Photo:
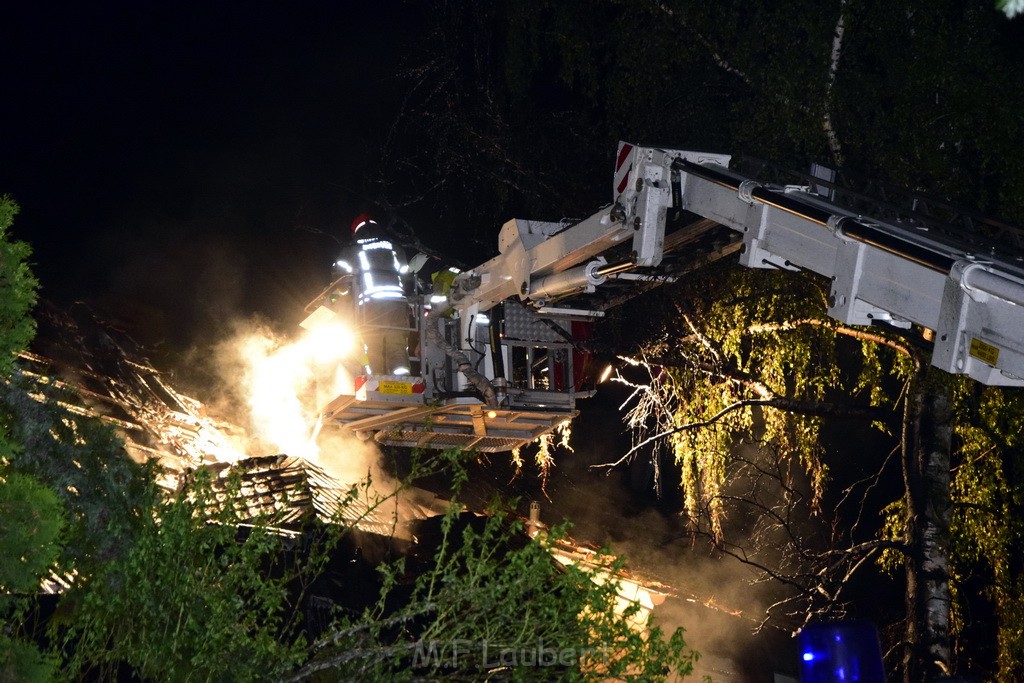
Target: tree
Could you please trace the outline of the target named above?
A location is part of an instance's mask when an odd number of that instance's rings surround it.
[[[14,472],[7,471],[0,475],[0,579],[0,612],[6,623],[15,624],[25,619],[29,605],[24,596],[37,590],[41,580],[55,563],[61,546],[59,540],[64,524],[64,511],[55,494],[34,478]],[[0,680],[47,680],[52,677],[56,664],[54,659],[46,656],[32,643],[20,638],[11,638],[12,633],[5,632],[0,637]]]
[[[766,615],[796,629],[812,619],[845,615],[856,573],[870,570],[872,559],[906,570],[905,636],[892,639],[907,680],[939,675],[956,665],[948,637],[958,635],[958,658],[966,665],[980,664],[965,641],[971,626],[955,618],[981,606],[958,584],[987,566],[994,578],[989,605],[998,615],[1000,677],[1014,680],[1020,648],[1017,602],[1008,588],[1020,579],[1011,548],[1020,541],[1019,499],[1007,487],[1019,465],[1019,445],[996,425],[1020,407],[1018,391],[972,388],[971,380],[955,379],[928,366],[928,357],[907,339],[879,329],[849,328],[825,317],[827,284],[782,274],[757,273],[718,266],[720,270],[670,294],[676,317],[665,321],[661,338],[644,343],[644,354],[632,363],[647,370],[647,381],[620,379],[633,387],[635,400],[629,419],[644,445],[667,446],[683,471],[684,504],[694,532],[705,535],[725,553],[751,565],[779,587],[779,596]],[[855,464],[838,460],[852,455],[835,441],[836,420],[844,421],[843,436],[861,441],[872,423],[896,441],[873,452],[857,451]],[[725,519],[744,520],[754,514],[750,529],[726,531]],[[893,501],[878,498],[882,490],[898,493]],[[886,516],[875,512],[888,501]],[[969,396],[987,396],[987,404]],[[895,453],[901,468],[891,466]]]
[[[456,2],[440,3],[447,20],[439,27],[446,60],[418,72],[444,99],[416,99],[440,122],[456,119],[446,143],[455,150],[488,149],[488,174],[519,178],[532,157],[567,195],[548,200],[543,214],[528,214],[529,203],[548,199],[542,191],[525,198],[462,192],[463,197],[487,196],[483,210],[509,215],[579,215],[608,197],[593,198],[578,185],[603,188],[615,139],[663,142],[671,146],[757,154],[799,169],[812,159],[841,163],[872,178],[932,192],[1011,218],[1023,216],[1019,188],[1024,172],[1019,155],[1005,154],[1007,140],[1021,141],[1024,131],[1017,116],[1024,94],[1013,76],[1019,65],[1011,34],[989,2],[933,3],[898,12],[883,3],[838,0],[826,6],[793,4],[754,8],[738,1],[709,5],[655,0],[641,3],[500,3],[473,9]],[[750,429],[774,443],[782,463],[797,462],[812,480],[808,506],[821,505],[829,480],[820,437],[828,419],[811,407],[840,401],[826,392],[846,363],[861,369],[862,391],[876,394],[856,407],[893,410],[904,386],[909,393],[897,408],[905,419],[887,424],[901,438],[900,461],[907,476],[903,502],[891,508],[890,535],[853,546],[875,558],[885,548],[907,559],[910,660],[949,662],[947,624],[952,626],[961,660],[969,660],[964,622],[943,617],[945,557],[962,531],[981,532],[961,516],[961,500],[944,493],[951,465],[954,497],[964,490],[1016,511],[1004,489],[1015,468],[963,466],[959,449],[965,426],[988,419],[964,414],[962,385],[930,370],[911,343],[873,330],[844,330],[823,321],[820,310],[761,311],[765,330],[751,331],[741,304],[717,323],[669,314],[669,339],[706,337],[714,343],[738,346],[736,361],[765,356],[751,349],[777,334],[765,347],[793,366],[792,377],[756,374],[757,366],[710,382],[724,393],[746,391],[735,405],[715,402],[716,412],[678,415],[666,410],[661,431],[681,429],[672,436],[693,491],[724,481],[723,463],[709,453],[726,451],[725,424]],[[654,359],[655,384],[692,388],[722,369],[706,348],[711,370],[686,365],[689,380]],[[971,542],[971,552],[952,561],[953,579],[972,555],[1005,574],[1006,563],[997,561],[995,547],[1009,548],[1002,539],[997,544]],[[1000,643],[1012,654],[1013,604],[998,609],[1007,628]],[[768,290],[774,303],[804,291],[787,280]],[[473,188],[473,173],[448,175]],[[704,501],[712,521],[717,498],[710,493]],[[846,553],[853,566],[869,566],[860,555]],[[533,140],[518,138],[515,131],[539,131]],[[1016,537],[1008,525],[992,538]],[[495,121],[505,123],[510,134],[495,134]],[[458,79],[430,81],[428,75],[458,75]],[[590,201],[582,211],[565,209],[577,201]],[[1012,453],[1006,441],[991,452]],[[804,413],[780,413],[785,404]],[[859,334],[867,344],[849,348]],[[877,489],[887,477],[870,477]],[[489,97],[474,99],[475,88]],[[952,596],[964,599],[954,583]],[[834,357],[843,364],[820,364]]]
[[[696,281],[668,294],[678,317],[664,320],[661,337],[644,341],[644,356],[632,363],[647,370],[648,382],[618,380],[633,386],[634,401],[628,422],[643,441],[623,458],[630,458],[644,446],[667,447],[683,471],[684,508],[695,529],[703,527],[716,544],[725,541],[725,507],[735,494],[726,492],[728,457],[736,443],[756,444],[769,450],[775,473],[771,477],[792,497],[783,503],[784,512],[773,511],[777,503],[760,504],[768,525],[796,523],[790,516],[798,503],[811,515],[823,509],[830,469],[824,456],[826,418],[839,418],[885,429],[891,401],[885,389],[887,379],[907,380],[911,350],[903,340],[840,325],[825,317],[823,285],[805,277],[791,283],[786,275],[753,272],[722,264]],[[851,373],[848,358],[863,345],[865,355]],[[793,543],[803,543],[796,526],[783,529]],[[832,604],[835,591],[811,591],[803,597],[810,599],[815,592]],[[744,466],[758,468],[757,463],[738,455]],[[793,466],[807,477],[803,486]],[[807,554],[815,543],[811,540],[800,553]],[[801,609],[809,619],[817,609]],[[689,332],[680,338],[678,324]]]
[[[9,377],[15,355],[25,349],[33,337],[34,325],[30,312],[35,303],[38,285],[27,263],[32,250],[26,243],[11,239],[9,231],[19,210],[18,205],[6,194],[0,197],[0,377]]]
[[[64,511],[54,493],[33,477],[11,470],[11,460],[19,448],[19,442],[12,437],[9,416],[0,411],[0,617],[20,621],[25,615],[28,602],[16,596],[33,590],[53,564],[59,551],[59,539],[64,523]],[[9,231],[19,207],[8,195],[0,197],[0,382],[9,382],[15,356],[26,348],[33,335],[34,325],[29,313],[36,300],[37,283],[27,263],[31,250],[26,243],[11,239]],[[6,630],[0,634],[0,679],[44,680],[51,676],[55,662],[45,656],[33,644],[17,638]]]
[[[682,678],[691,672],[698,655],[686,647],[681,628],[666,636],[655,623],[644,632],[630,622],[640,609],[634,602],[623,613],[616,608],[622,560],[599,554],[593,568],[555,563],[551,553],[564,529],[531,541],[524,535],[521,521],[510,519],[507,505],[498,501],[485,519],[464,512],[455,501],[442,520],[439,543],[426,568],[410,584],[405,560],[382,568],[384,583],[377,603],[356,617],[343,616],[312,646],[317,655],[289,680],[301,680],[328,670],[332,678],[379,680],[473,680],[496,677],[502,680],[657,680]],[[442,455],[451,464],[456,492],[467,477],[458,452]],[[392,604],[400,594],[407,594],[397,609]]]
[[[969,382],[958,382],[954,387],[952,421],[958,456],[951,469],[951,547],[954,560],[951,570],[953,598],[952,624],[954,633],[966,644],[961,649],[964,657],[972,656],[967,644],[978,652],[978,660],[987,656],[996,660],[1001,680],[1018,680],[1024,676],[1024,616],[1021,603],[1024,568],[1019,550],[1024,540],[1024,501],[1021,484],[1024,473],[1024,445],[1017,425],[1024,410],[1024,391],[987,388]],[[972,610],[994,609],[997,617],[994,623],[972,617]]]
[[[284,548],[284,539],[269,529],[267,520],[249,520],[238,480],[217,491],[209,474],[203,471],[169,498],[154,492],[152,509],[146,510],[131,547],[122,556],[91,573],[88,582],[76,584],[62,600],[70,604],[70,615],[52,622],[50,631],[66,655],[64,673],[77,677],[89,671],[109,680],[125,667],[144,678],[158,680],[224,680],[251,681],[279,677],[304,659],[305,641],[301,636],[301,610],[289,597],[288,584],[299,575],[307,575],[320,565],[316,558],[306,564],[290,559]]]

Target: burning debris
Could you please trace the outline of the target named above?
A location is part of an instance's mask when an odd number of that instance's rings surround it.
[[[299,446],[299,455],[250,456],[255,440],[243,427],[211,416],[205,404],[174,389],[164,373],[153,367],[133,339],[108,326],[84,306],[76,306],[69,314],[43,303],[37,314],[37,337],[30,350],[21,354],[22,372],[31,378],[72,390],[78,401],[65,407],[77,413],[93,415],[114,426],[124,441],[127,455],[140,463],[154,457],[165,471],[164,488],[174,489],[197,468],[208,468],[222,478],[232,471],[239,474],[252,519],[268,512],[281,527],[297,528],[302,517],[311,513],[322,522],[348,522],[373,533],[411,540],[411,525],[415,520],[443,513],[445,508],[434,495],[414,488],[380,505],[395,489],[378,468],[367,468],[367,461],[378,457],[352,438],[343,443],[326,439],[319,445],[310,438],[315,413],[300,398],[314,376],[300,371],[308,359],[322,364],[337,336],[311,335],[293,344],[281,344],[252,333],[238,340],[235,346],[245,364],[241,376],[252,419],[264,442],[271,436]],[[341,480],[313,462],[323,452],[325,464],[333,466],[350,454],[353,461]],[[375,469],[373,485],[358,483]]]
[[[568,537],[552,539],[551,555],[559,564],[580,566],[592,573],[594,581],[599,584],[612,580],[618,582],[616,611],[623,615],[632,604],[639,608],[630,619],[632,627],[644,629],[654,608],[664,602],[666,598],[675,595],[674,589],[652,578],[614,566],[615,557],[601,552],[595,548],[577,542]],[[529,507],[529,516],[524,530],[530,538],[547,537],[547,525],[540,520],[540,504],[533,500]]]
[[[244,517],[265,523],[284,535],[298,535],[309,520],[352,527],[363,534],[362,545],[385,544],[391,548],[418,545],[417,528],[447,511],[449,504],[431,492],[405,486],[400,491],[379,467],[377,447],[335,434],[317,434],[315,401],[305,396],[324,384],[324,369],[333,366],[321,343],[308,338],[288,344],[251,332],[232,341],[236,364],[231,366],[244,390],[256,436],[236,424],[212,417],[204,404],[175,390],[165,374],[155,368],[131,339],[103,322],[82,305],[67,313],[43,304],[37,313],[38,333],[34,345],[21,356],[22,373],[47,384],[71,388],[68,408],[78,413],[93,415],[114,426],[124,440],[126,455],[139,462],[156,457],[166,474],[161,484],[172,491],[185,483],[198,468],[213,473],[215,485],[226,489],[230,477],[245,508]],[[606,568],[597,551],[564,538],[553,545],[552,558],[563,565],[576,564],[595,571],[599,581],[615,580],[620,583],[620,611],[632,603],[642,607],[633,624],[640,629],[652,609],[674,593],[670,587],[638,574]],[[253,443],[293,446],[296,454],[250,455]],[[531,536],[544,532],[538,508],[533,505],[528,527]],[[51,577],[46,590],[58,593],[67,587],[68,577]],[[314,602],[333,603],[329,595],[316,595]],[[326,347],[338,346],[336,334]]]
[[[283,455],[248,458],[234,463],[218,463],[205,466],[221,482],[232,476],[238,476],[238,491],[246,505],[246,516],[252,520],[262,519],[272,526],[284,530],[298,532],[307,521],[314,518],[323,523],[338,524],[402,541],[415,541],[414,528],[417,521],[442,514],[448,505],[428,492],[412,489],[407,497],[379,496],[369,485],[359,484],[348,486],[327,474],[323,469],[304,459]]]
[[[44,303],[36,310],[37,336],[29,350],[21,354],[22,372],[30,377],[60,386],[71,387],[80,400],[77,404],[66,406],[73,411],[94,415],[115,426],[124,440],[127,454],[139,463],[154,457],[169,473],[180,473],[185,469],[216,462],[234,462],[246,456],[242,446],[246,435],[241,428],[210,416],[202,403],[175,390],[162,373],[152,366],[134,341],[103,323],[86,307],[78,305],[66,313]]]

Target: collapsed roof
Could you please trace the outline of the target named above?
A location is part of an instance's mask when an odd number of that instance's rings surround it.
[[[250,457],[245,451],[246,430],[228,421],[214,417],[203,403],[176,390],[169,381],[169,375],[156,369],[136,342],[101,319],[80,303],[67,312],[44,302],[36,310],[37,334],[29,350],[20,354],[23,373],[72,389],[79,401],[66,407],[76,412],[91,414],[114,426],[124,441],[127,454],[139,463],[155,457],[165,472],[161,484],[172,490],[197,467],[208,468],[221,480],[232,471],[238,473],[252,519],[268,515],[281,530],[295,530],[311,515],[324,522],[349,522],[364,531],[411,541],[414,521],[442,513],[446,507],[434,494],[414,489],[402,492],[400,519],[392,505],[381,504],[373,490],[336,480],[322,468],[302,458],[280,455]]]
[[[234,475],[246,505],[248,518],[265,520],[282,533],[297,534],[308,519],[351,525],[363,532],[399,541],[416,543],[415,528],[421,521],[443,514],[449,503],[424,489],[408,488],[382,504],[382,495],[357,483],[340,481],[312,462],[285,454],[250,456],[245,452],[245,429],[212,415],[205,404],[174,389],[168,374],[155,368],[139,345],[80,304],[66,312],[44,302],[36,312],[37,336],[29,350],[21,354],[23,372],[73,389],[80,401],[69,409],[96,416],[113,425],[124,439],[126,453],[139,462],[155,457],[167,474],[162,484],[174,490],[197,468],[206,468],[221,482]],[[673,588],[629,571],[618,574],[634,594],[628,599],[641,601],[648,609],[674,593]],[[595,550],[566,539],[558,542],[552,552],[559,562],[585,565],[597,570]]]
[[[168,381],[168,375],[154,368],[133,339],[102,321],[84,305],[76,304],[68,313],[42,301],[36,310],[37,334],[28,351],[21,353],[23,371],[31,376],[49,379],[59,386],[70,386],[80,398],[80,404],[68,407],[77,412],[86,411],[115,426],[124,440],[128,455],[139,462],[155,457],[162,467],[174,473],[213,462],[234,462],[246,456],[239,446],[244,440],[244,430],[226,421],[213,418],[202,403],[175,390]]]

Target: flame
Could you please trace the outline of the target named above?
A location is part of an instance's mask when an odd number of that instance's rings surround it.
[[[355,341],[354,336],[347,326],[339,321],[319,325],[308,331],[297,343],[299,347],[308,352],[314,361],[321,364],[332,363],[338,363],[355,348]]]
[[[295,341],[283,341],[265,332],[252,332],[242,337],[236,349],[243,364],[241,382],[249,407],[252,431],[261,440],[281,453],[317,460],[319,453],[313,437],[318,413],[313,387],[327,385],[335,395],[346,377],[340,366],[341,361],[355,349],[355,336],[342,322],[330,322],[313,328]]]

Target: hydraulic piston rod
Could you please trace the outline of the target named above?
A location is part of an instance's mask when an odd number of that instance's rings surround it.
[[[530,288],[530,298],[534,300],[549,300],[556,297],[580,291],[593,291],[596,286],[604,283],[607,279],[607,275],[601,271],[608,266],[604,259],[597,259],[581,266],[547,276],[533,281]]]

